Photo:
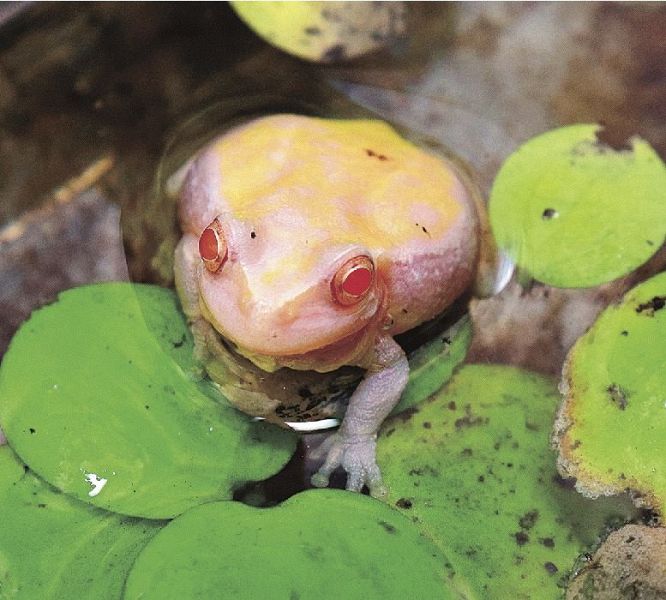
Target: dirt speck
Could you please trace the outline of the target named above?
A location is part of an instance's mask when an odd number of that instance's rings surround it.
[[[654,313],[662,309],[666,306],[666,296],[656,296],[647,302],[639,304],[636,309],[636,313],[642,314],[643,313],[650,317],[654,316]]]
[[[515,539],[518,546],[523,546],[527,543],[529,542],[529,538],[528,534],[523,531],[519,531],[514,534]]]
[[[412,501],[406,498],[401,498],[396,501],[396,505],[398,508],[407,509],[411,509],[413,505]]]
[[[536,510],[531,510],[526,513],[520,517],[519,521],[519,525],[521,529],[528,530],[532,528],[535,524],[539,516],[539,512]]]
[[[629,397],[629,393],[623,388],[619,384],[613,383],[606,390],[608,393],[612,402],[621,410],[625,410],[628,404]]]
[[[489,419],[485,417],[474,415],[469,404],[465,408],[465,415],[455,421],[455,426],[458,431],[464,428],[484,425],[488,423]]]

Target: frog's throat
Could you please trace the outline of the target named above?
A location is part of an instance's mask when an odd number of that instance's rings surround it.
[[[314,348],[302,354],[275,356],[268,355],[255,352],[235,343],[218,332],[222,342],[230,347],[233,351],[246,358],[262,370],[272,372],[284,367],[297,370],[310,370],[324,373],[334,371],[345,365],[366,368],[372,363],[373,348],[376,335],[375,319],[361,329],[330,344],[319,348]]]

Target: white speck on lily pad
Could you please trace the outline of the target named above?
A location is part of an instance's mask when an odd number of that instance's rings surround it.
[[[94,488],[87,494],[91,497],[96,497],[102,490],[106,484],[108,480],[105,478],[101,478],[93,473],[89,473],[85,475],[85,480]]]

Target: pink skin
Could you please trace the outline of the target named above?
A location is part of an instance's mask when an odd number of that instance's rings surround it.
[[[180,192],[179,215],[183,236],[175,252],[176,287],[193,330],[198,354],[214,358],[217,346],[213,341],[218,333],[233,342],[239,351],[263,369],[273,370],[282,367],[328,372],[347,364],[366,368],[366,376],[353,394],[339,431],[327,441],[323,466],[313,478],[313,485],[326,487],[330,473],[340,465],[348,472],[347,488],[359,492],[365,484],[374,496],[385,496],[386,490],[375,460],[376,431],[398,401],[410,375],[407,358],[392,337],[438,315],[472,284],[478,249],[478,222],[473,203],[460,180],[454,177],[450,191],[459,210],[453,222],[437,229],[437,216],[427,205],[406,204],[414,234],[395,241],[386,236],[362,236],[370,227],[364,221],[357,240],[349,220],[365,213],[357,198],[351,201],[312,198],[304,204],[292,199],[303,193],[303,184],[282,191],[280,179],[257,191],[249,211],[240,215],[224,192],[225,173],[219,155],[243,131],[243,126],[210,145],[191,163]],[[371,288],[356,303],[341,305],[331,287],[337,271],[350,259],[362,255],[370,257],[376,272]],[[206,270],[198,249],[199,235],[217,217],[228,249],[226,260],[217,273]],[[312,126],[319,139],[326,133],[314,119],[284,115],[267,118],[286,131]],[[347,163],[331,167],[327,156],[330,179],[343,177]],[[411,174],[392,167],[390,177],[406,179]],[[279,143],[282,154],[288,146],[283,136]],[[432,233],[419,224],[434,223]],[[254,209],[265,201],[271,210]],[[280,163],[276,169],[285,169],[293,163]]]

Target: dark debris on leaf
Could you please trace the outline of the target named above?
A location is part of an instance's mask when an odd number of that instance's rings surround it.
[[[477,416],[472,413],[471,405],[465,405],[465,416],[460,418],[455,421],[455,426],[457,430],[469,427],[484,425],[488,423],[489,419],[486,417]]]
[[[662,309],[666,306],[666,296],[655,296],[648,302],[639,304],[636,309],[636,313],[640,314],[644,313],[648,316],[654,316],[654,313]]]
[[[535,524],[539,517],[539,513],[537,509],[526,512],[519,520],[519,525],[521,529],[528,530],[532,528]]]
[[[528,534],[523,531],[519,531],[514,534],[515,539],[518,546],[522,546],[529,542],[529,538]]]
[[[606,388],[612,402],[621,410],[625,410],[628,404],[629,394],[624,388],[617,384],[614,383]]]

